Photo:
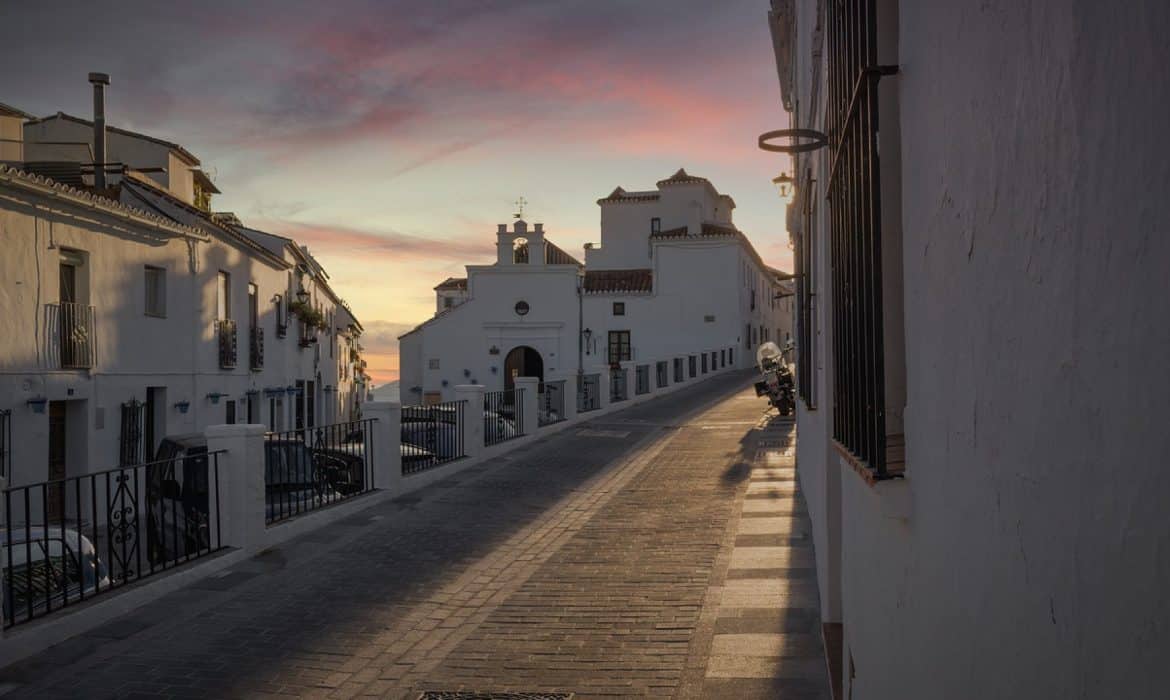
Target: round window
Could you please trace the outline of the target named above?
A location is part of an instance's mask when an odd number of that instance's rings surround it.
[[[527,314],[530,309],[529,304],[525,301],[520,301],[515,304],[514,310],[518,315],[523,316]]]

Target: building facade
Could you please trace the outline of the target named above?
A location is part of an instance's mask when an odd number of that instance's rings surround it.
[[[126,164],[108,175],[107,188],[96,190],[75,153],[44,151],[86,138],[76,119],[59,116],[25,123],[24,168],[0,168],[0,313],[8,329],[0,345],[0,404],[6,425],[5,476],[12,487],[148,461],[164,436],[196,432],[222,423],[264,423],[273,431],[325,424],[355,418],[366,387],[358,341],[361,325],[328,285],[328,275],[307,250],[288,239],[247,228],[232,215],[209,212],[211,185],[193,176],[199,160],[175,144],[117,129],[106,160]],[[153,163],[171,164],[160,172]]]
[[[1170,163],[1150,139],[1170,103],[1168,83],[1138,78],[1162,74],[1170,53],[1163,35],[1170,17],[1163,3],[1026,2],[1022,3],[772,0],[771,22],[784,103],[806,149],[793,157],[796,197],[787,214],[797,262],[798,477],[813,525],[821,608],[837,698],[1152,697],[1164,694],[1159,662],[1170,654],[1169,482],[1162,478],[1160,459],[1170,444],[1157,416],[1170,387],[1164,359],[1170,343],[1169,245],[1164,235]]]
[[[790,338],[791,299],[785,295],[787,275],[765,264],[746,237],[732,222],[733,199],[718,192],[708,180],[680,171],[648,191],[628,192],[619,187],[598,202],[601,209],[601,245],[586,245],[584,264],[549,241],[541,223],[530,228],[524,220],[498,227],[496,261],[490,265],[467,265],[467,278],[450,278],[436,287],[436,315],[400,338],[401,388],[404,404],[453,399],[456,384],[481,383],[491,390],[509,388],[514,376],[537,376],[547,381],[566,379],[571,387],[579,376],[598,374],[616,365],[658,377],[663,365],[670,382],[677,366],[688,378],[728,367],[751,367],[760,342]]]

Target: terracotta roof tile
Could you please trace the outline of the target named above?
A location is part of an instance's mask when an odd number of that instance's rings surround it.
[[[660,196],[657,192],[628,192],[619,186],[606,197],[597,200],[597,204],[607,203],[651,201],[658,200]]]
[[[436,290],[468,290],[468,282],[467,278],[458,278],[450,277],[445,280],[434,288]]]
[[[626,270],[586,270],[584,278],[584,289],[586,293],[640,293],[651,292],[653,287],[653,275],[651,269],[630,269]]]
[[[709,184],[709,180],[705,178],[688,174],[682,167],[678,171],[668,178],[658,181],[657,186],[680,184],[705,183]]]

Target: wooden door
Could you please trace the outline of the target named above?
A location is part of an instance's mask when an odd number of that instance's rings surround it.
[[[62,401],[50,401],[49,407],[48,479],[50,483],[46,493],[46,522],[60,522],[64,515],[65,485],[63,481],[67,474],[66,462],[67,444],[66,403]]]

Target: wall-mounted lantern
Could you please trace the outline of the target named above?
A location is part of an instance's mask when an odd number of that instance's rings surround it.
[[[309,293],[302,287],[300,287],[295,294],[299,302],[303,304],[307,303],[310,297]]]
[[[190,402],[187,400],[182,400],[174,403],[174,408],[178,410],[182,414],[187,414],[189,410],[190,406]]]
[[[447,387],[449,384],[448,380],[447,379],[443,379],[442,381],[441,379],[441,384],[443,387]]]
[[[46,397],[40,396],[29,398],[26,402],[28,406],[32,409],[34,413],[43,414],[48,401]]]
[[[471,373],[469,369],[464,369],[463,371],[463,375],[466,379],[466,377],[470,377]]]
[[[492,355],[498,355],[500,354],[500,350],[497,346],[493,345],[489,350],[489,354]]]
[[[780,197],[787,198],[792,192],[794,182],[793,178],[786,173],[781,173],[780,175],[772,179],[772,182],[777,185]]]
[[[491,366],[490,370],[493,375],[498,373],[498,367],[494,366]]]
[[[585,354],[590,355],[592,332],[590,328],[586,327],[582,333],[584,341],[585,347]]]

